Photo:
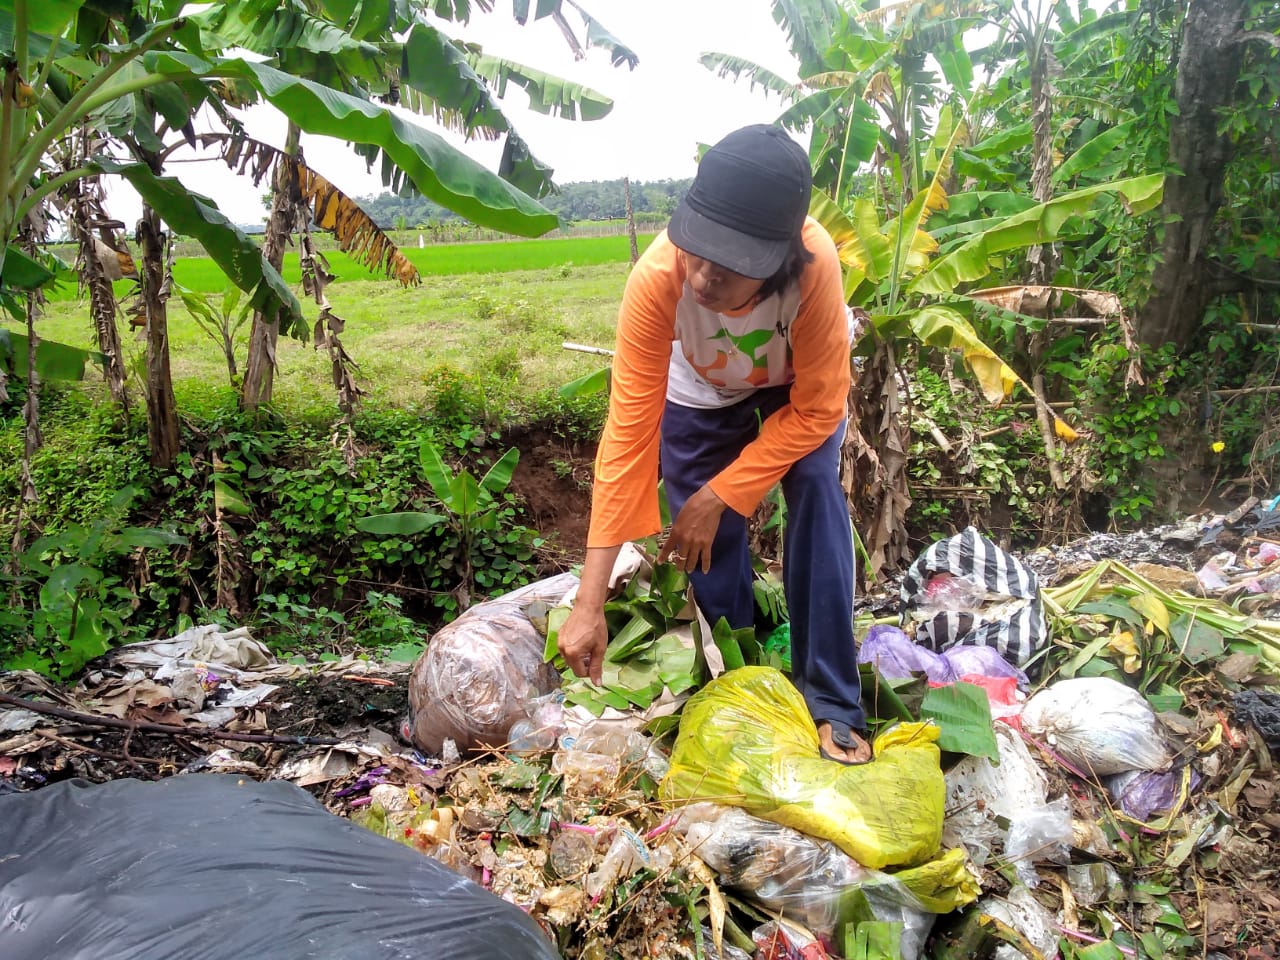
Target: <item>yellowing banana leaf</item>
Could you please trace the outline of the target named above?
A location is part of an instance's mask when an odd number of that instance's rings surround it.
[[[1153,628],[1158,629],[1161,633],[1168,634],[1170,625],[1170,611],[1155,593],[1146,593],[1134,596],[1129,599],[1129,605],[1141,614],[1146,622],[1146,632],[1150,634]]]
[[[1015,385],[1020,384],[1030,392],[1024,381],[981,340],[968,320],[955,309],[938,305],[922,308],[907,318],[915,337],[930,346],[959,350],[966,364],[975,375],[988,402],[999,403],[1010,395]]]

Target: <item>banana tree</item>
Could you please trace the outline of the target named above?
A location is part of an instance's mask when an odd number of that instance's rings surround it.
[[[704,64],[732,77],[745,77],[779,95],[787,105],[778,122],[796,129],[812,129],[811,152],[816,188],[812,212],[834,235],[845,267],[848,303],[867,312],[869,333],[860,346],[869,355],[850,397],[851,414],[860,429],[848,431],[846,483],[863,536],[869,574],[910,560],[904,520],[910,502],[906,479],[907,435],[900,414],[898,357],[908,344],[958,350],[990,401],[997,403],[1025,381],[985,343],[969,319],[993,305],[968,292],[987,275],[1018,273],[1013,254],[1054,242],[1073,229],[1071,217],[1084,217],[1096,196],[1109,192],[1123,197],[1134,214],[1158,202],[1161,177],[1136,178],[1088,187],[1045,202],[1016,189],[979,197],[965,192],[956,173],[956,151],[972,147],[968,118],[979,101],[974,64],[965,45],[966,33],[999,6],[992,3],[965,3],[938,19],[936,6],[912,1],[867,10],[847,4],[844,15],[834,16],[826,0],[777,2],[773,8],[801,65],[801,79],[792,84],[742,60],[719,54],[704,56]],[[1054,418],[1046,432],[1072,436],[1071,429]],[[1018,323],[1037,323],[1036,317],[1004,313]],[[874,173],[870,184],[858,173],[866,163]]]
[[[863,435],[850,430],[847,477],[856,507],[866,504],[862,520],[870,527],[864,538],[871,570],[909,560],[903,515],[908,502],[905,468],[906,433],[896,415],[898,401],[897,350],[905,338],[922,346],[958,350],[990,403],[1000,403],[1018,386],[1033,394],[1026,381],[981,338],[969,318],[991,306],[1016,322],[1034,324],[1043,320],[1022,309],[1023,299],[993,296],[972,286],[1007,267],[1011,255],[1058,240],[1073,219],[1085,216],[1097,198],[1107,193],[1121,197],[1132,216],[1158,205],[1164,177],[1157,174],[1086,187],[975,226],[943,243],[927,229],[930,217],[948,203],[943,185],[956,146],[965,130],[944,111],[939,120],[939,150],[933,180],[898,215],[881,222],[872,201],[856,200],[848,216],[829,197],[817,196],[811,212],[826,225],[838,244],[850,303],[868,310],[872,337],[862,348],[873,356],[854,390],[852,409],[863,415]],[[1045,301],[1064,296],[1099,304],[1097,292],[1035,284]],[[1042,424],[1046,433],[1071,442],[1076,432],[1050,412]],[[871,484],[862,497],[853,483]]]
[[[427,116],[467,137],[504,138],[499,175],[529,195],[542,198],[552,189],[551,169],[536,158],[496,102],[491,86],[500,95],[511,81],[528,91],[532,109],[569,118],[590,120],[606,115],[613,104],[597,92],[515,63],[487,56],[480,48],[454,40],[422,16],[428,11],[443,19],[466,22],[471,5],[375,0],[356,6],[331,0],[241,0],[213,6],[194,16],[206,45],[220,49],[246,48],[265,57],[270,64],[363,99],[377,98]],[[285,239],[302,220],[297,205],[307,200],[305,185],[318,179],[298,158],[299,125],[291,120],[283,153],[286,162],[277,157],[272,208],[266,230],[267,257],[279,268]],[[255,312],[242,394],[244,406],[251,408],[271,398],[277,328],[270,320]],[[352,199],[327,184],[325,211],[354,238],[348,246],[338,233],[343,250],[395,249]],[[385,183],[398,192],[415,181],[380,144],[355,142],[352,147],[372,165],[380,162]],[[635,65],[636,56],[578,7],[587,28],[587,43],[608,47],[615,62]],[[535,17],[554,16],[577,53],[583,52],[558,3],[538,3]],[[248,163],[243,137],[228,138],[227,160],[242,167]],[[416,282],[416,271],[402,258],[394,275]],[[521,23],[529,16],[528,4],[515,3],[512,11]],[[260,159],[272,150],[260,143],[254,147]],[[255,183],[268,166],[255,165]],[[320,221],[321,207],[312,203],[315,220]]]
[[[0,238],[0,268],[25,220],[40,212],[48,198],[76,181],[108,172],[121,176],[135,187],[160,221],[197,240],[271,323],[282,317],[287,328],[302,335],[306,330],[297,301],[258,248],[219,213],[214,204],[161,173],[165,145],[158,140],[165,127],[190,133],[189,118],[194,104],[219,102],[235,92],[271,103],[303,131],[337,137],[375,148],[421,192],[482,224],[522,235],[537,235],[556,225],[558,219],[525,194],[447,145],[440,137],[406,121],[383,106],[261,64],[206,52],[199,29],[188,18],[172,17],[147,23],[134,16],[117,23],[73,2],[46,4],[36,12],[23,0],[1,0],[0,43],[11,42],[3,115],[0,119]],[[116,134],[146,160],[129,162],[103,152],[72,166],[56,164],[68,131],[87,127]],[[153,434],[153,459],[163,465],[176,451],[176,419],[160,390],[161,404],[150,412],[165,428]],[[161,326],[156,323],[154,353],[168,349]],[[174,3],[154,8],[162,16],[180,6]],[[157,274],[150,287],[163,289],[164,278]]]

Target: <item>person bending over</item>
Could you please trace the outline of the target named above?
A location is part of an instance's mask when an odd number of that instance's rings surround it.
[[[695,600],[711,625],[724,616],[734,629],[753,625],[755,611],[746,519],[778,480],[786,501],[783,584],[791,618],[792,676],[817,726],[823,755],[846,764],[869,761],[853,634],[854,556],[849,512],[838,472],[850,377],[850,325],[835,244],[823,227],[807,215],[812,185],[808,157],[779,126],[752,125],[728,134],[705,154],[689,192],[628,278],[620,310],[608,417],[597,454],[587,550],[573,611],[559,632],[559,650],[575,674],[599,682],[608,637],[604,609],[612,566],[623,544],[661,531],[657,486],[661,474],[674,521],[657,560],[676,564],[690,575]]]

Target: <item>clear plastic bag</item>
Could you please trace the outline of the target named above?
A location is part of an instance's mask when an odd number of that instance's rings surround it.
[[[1073,836],[1070,800],[1065,796],[1039,807],[1022,811],[1011,818],[1004,845],[1005,858],[1014,863],[1018,878],[1028,887],[1037,887],[1040,879],[1034,865],[1037,862],[1067,862]]]
[[[871,868],[922,864],[938,852],[944,809],[944,785],[934,724],[903,723],[881,734],[873,744],[875,760],[867,765],[846,766],[819,758],[817,730],[801,695],[779,671],[764,667],[743,667],[716,678],[689,700],[683,711],[670,769],[661,786],[667,801],[686,802],[707,799],[738,806],[755,815],[834,843],[858,862]]]
[[[943,843],[948,846],[964,845],[977,864],[984,864],[997,841],[1003,842],[1005,831],[997,824],[997,817],[1010,820],[1022,813],[1044,807],[1047,795],[1047,778],[1018,734],[1003,724],[994,724],[999,760],[998,766],[985,757],[965,756],[945,774],[947,811],[943,833]]]
[[[800,923],[827,940],[836,934],[838,924],[849,919],[852,894],[861,892],[875,920],[903,923],[903,960],[914,960],[922,948],[935,914],[947,912],[975,900],[980,888],[967,869],[963,851],[953,850],[923,866],[889,874],[863,867],[832,844],[751,815],[741,809],[700,802],[682,809],[674,830],[683,835],[691,850],[718,873],[721,883],[756,902],[765,909]]]
[[[1166,770],[1173,760],[1173,754],[1151,707],[1136,690],[1110,678],[1090,677],[1060,681],[1034,695],[1024,707],[1021,717],[1023,727],[1030,735],[1043,737],[1068,761],[1097,776],[1105,776],[1131,770]]]
[[[413,667],[409,681],[409,697],[412,714],[410,729],[415,744],[430,755],[439,755],[447,738],[463,751],[483,746],[500,747],[507,742],[511,726],[528,715],[530,701],[559,689],[561,679],[556,669],[544,661],[545,641],[523,609],[535,599],[554,604],[578,583],[573,574],[560,574],[475,606],[437,632]]]

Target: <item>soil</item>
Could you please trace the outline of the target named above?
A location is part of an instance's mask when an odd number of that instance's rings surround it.
[[[563,570],[580,557],[584,548],[589,520],[594,446],[575,442],[556,435],[547,429],[535,428],[505,436],[503,442],[519,446],[522,454],[509,488],[525,502],[528,518],[526,522],[549,540],[543,552],[549,568]]]
[[[408,711],[407,687],[401,677],[390,687],[329,676],[311,676],[283,685],[268,702],[276,707],[267,714],[273,732],[293,736],[333,737],[342,729],[357,726],[374,726],[394,735],[400,720]]]

